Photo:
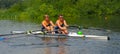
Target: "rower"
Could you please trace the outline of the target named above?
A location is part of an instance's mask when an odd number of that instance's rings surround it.
[[[47,14],[44,16],[44,20],[42,22],[42,31],[46,30],[48,30],[46,31],[51,33],[51,31],[53,35],[54,32],[52,32],[54,28],[55,25],[53,23],[49,18],[49,16]]]
[[[62,15],[59,15],[57,22],[56,20],[56,25],[55,30],[59,29],[59,31],[54,32],[56,33],[68,34],[67,26],[68,28],[68,26],[65,20],[64,20]]]

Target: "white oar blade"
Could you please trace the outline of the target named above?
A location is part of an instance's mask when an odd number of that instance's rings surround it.
[[[85,35],[86,38],[93,39],[105,40],[109,40],[109,37],[108,36],[104,36],[94,35]]]
[[[68,36],[73,37],[83,37],[91,39],[98,39],[105,40],[109,40],[109,37],[107,36],[95,35],[79,35],[76,33],[69,33]]]
[[[16,33],[25,33],[25,31],[11,31],[11,33],[15,34]]]
[[[13,31],[11,32],[12,34],[21,33],[32,34],[43,34],[43,32],[41,31]]]
[[[35,32],[30,32],[33,34],[45,34],[41,31],[37,31]]]

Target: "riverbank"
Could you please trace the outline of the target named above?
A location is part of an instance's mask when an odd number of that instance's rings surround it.
[[[27,22],[40,24],[43,19],[43,17],[46,13],[47,14],[49,15],[51,20],[55,23],[55,22],[57,19],[59,14],[62,14],[68,23],[69,24],[73,25],[74,24],[75,24],[87,27],[98,27],[107,29],[111,29],[116,31],[120,31],[120,24],[119,26],[120,20],[119,22],[120,18],[120,7],[119,3],[120,1],[118,0],[111,1],[109,0],[105,1],[105,0],[76,0],[75,1],[71,0],[59,0],[61,1],[55,0],[51,0],[53,1],[47,0],[28,0],[30,1],[26,0],[20,0],[12,4],[8,7],[7,6],[3,8],[1,8],[5,5],[9,4],[9,2],[7,3],[3,3],[0,9],[0,19],[3,20],[11,20],[21,22]],[[11,0],[12,3],[13,0]],[[2,1],[0,2],[5,2],[3,1]]]

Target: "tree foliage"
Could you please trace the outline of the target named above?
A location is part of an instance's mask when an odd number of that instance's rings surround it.
[[[64,18],[67,19],[68,22],[70,22],[70,24],[76,24],[74,23],[83,24],[90,24],[88,25],[97,24],[95,25],[100,24],[104,21],[101,20],[104,19],[107,15],[108,17],[109,22],[113,21],[112,22],[117,21],[115,20],[110,20],[110,15],[115,15],[119,16],[120,14],[120,0],[0,0],[0,18],[12,18],[19,19],[23,21],[25,21],[29,20],[29,19],[34,21],[39,22],[42,20],[43,20],[43,15],[46,14],[50,15],[50,17],[54,22],[60,13],[61,14],[64,15]],[[98,21],[97,23],[95,22]],[[116,22],[115,25],[117,24]],[[4,9],[6,10],[3,10]]]

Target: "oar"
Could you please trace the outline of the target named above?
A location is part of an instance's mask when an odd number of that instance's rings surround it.
[[[15,35],[24,34],[26,33],[17,33],[13,34],[14,33],[10,34],[0,34],[0,38],[2,36],[6,36]]]
[[[39,30],[36,30],[32,31],[12,31],[11,34],[0,34],[0,41],[7,39],[9,39],[3,36],[6,36],[16,35],[25,34],[43,34],[44,36],[45,33]]]
[[[32,32],[38,31],[42,31],[41,30],[37,30],[31,31],[32,30],[28,31],[11,31],[11,34],[0,34],[0,36],[7,36],[14,35],[27,34],[32,34]],[[40,33],[41,32],[39,32],[39,33]]]
[[[15,34],[16,33],[20,33],[33,34],[44,34],[49,33],[49,31],[43,30],[36,30],[30,31],[32,30],[28,31],[12,31],[11,33]],[[54,32],[59,30],[55,30],[54,31],[50,31],[50,32]]]
[[[109,30],[101,28],[89,27],[76,25],[71,25],[67,28],[71,27],[69,28],[74,27],[75,27],[79,29],[80,30],[85,29],[98,30],[109,32],[111,32],[111,30]]]
[[[47,33],[47,31],[43,30],[32,30],[34,31],[30,30],[28,31],[14,31],[10,32],[13,34],[1,34],[0,36],[6,36],[13,35],[26,34],[40,34]],[[89,28],[81,26],[75,25],[70,25],[68,28],[74,27],[79,29],[80,30],[84,28],[86,29],[90,29]],[[55,31],[50,31],[52,32],[59,31],[57,30],[53,30]]]
[[[24,33],[18,33],[12,34],[14,33],[10,34],[0,34],[0,41],[7,39],[8,38],[2,36],[8,36],[15,35],[26,34]]]
[[[34,31],[28,30],[30,31],[12,31],[11,34],[0,34],[0,40],[2,40],[7,39],[2,36],[9,36],[14,35],[27,34],[43,34],[43,35],[47,33],[47,32],[43,30],[44,31],[40,30],[32,30]],[[79,26],[72,25],[70,26],[68,27],[74,27],[81,28]],[[51,32],[55,32],[56,30],[55,31],[51,31]],[[58,30],[57,29],[57,31],[58,31]]]
[[[28,31],[13,31],[10,33],[24,33],[29,34],[33,34],[38,33],[36,34],[40,33],[41,34],[49,32],[45,30],[32,30],[34,31],[30,30]],[[79,29],[80,31],[82,28],[82,26],[72,25],[71,25],[67,28],[74,27],[75,27]],[[50,31],[50,32],[54,32],[59,30],[55,30],[54,31]]]

